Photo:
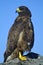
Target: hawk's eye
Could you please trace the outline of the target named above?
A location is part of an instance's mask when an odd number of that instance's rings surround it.
[[[23,10],[23,8],[20,8],[20,10]]]

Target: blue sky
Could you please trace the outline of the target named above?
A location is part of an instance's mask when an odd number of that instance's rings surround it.
[[[32,52],[39,53],[37,54],[43,55],[43,0],[0,0],[0,63],[3,62],[3,58],[4,60],[3,55],[6,48],[7,39],[8,33],[9,30],[14,21],[18,14],[16,13],[15,12],[16,8],[23,5],[28,7],[31,11],[32,15],[32,19],[31,17],[34,27],[35,37],[34,46],[32,50]]]

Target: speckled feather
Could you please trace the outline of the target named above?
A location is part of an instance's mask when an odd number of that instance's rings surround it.
[[[33,25],[29,16],[23,16],[21,17],[19,16],[16,18],[16,20],[14,21],[14,24],[12,26],[9,31],[9,29],[8,40],[7,40],[7,48],[6,48],[5,54],[4,54],[4,61],[6,61],[7,57],[12,54],[12,52],[15,53],[13,52],[17,48],[18,45],[19,50],[22,49],[22,51],[25,51],[27,49],[31,50],[32,47],[33,47],[33,44],[34,44],[34,29],[33,29]],[[19,36],[21,32],[23,32],[23,36],[20,43],[18,41],[19,40]],[[28,45],[28,41],[30,43],[30,45]],[[23,44],[25,45],[25,46],[23,47]],[[20,48],[20,44],[22,48]],[[23,50],[22,48],[24,48]],[[24,41],[26,41],[24,42]],[[23,42],[23,44],[22,43]],[[25,44],[27,44],[25,45]],[[27,45],[27,46],[26,46]],[[26,46],[26,47],[25,46]]]

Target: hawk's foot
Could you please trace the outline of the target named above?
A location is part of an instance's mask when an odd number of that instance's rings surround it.
[[[19,52],[19,59],[23,61],[26,60],[28,59],[20,53],[22,52]]]

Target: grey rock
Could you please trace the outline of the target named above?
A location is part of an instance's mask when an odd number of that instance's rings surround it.
[[[22,61],[17,58],[15,58],[15,59],[5,63],[0,63],[0,65],[43,65],[43,56],[40,55],[32,52],[30,53],[26,56],[27,58],[27,60],[26,61]]]

